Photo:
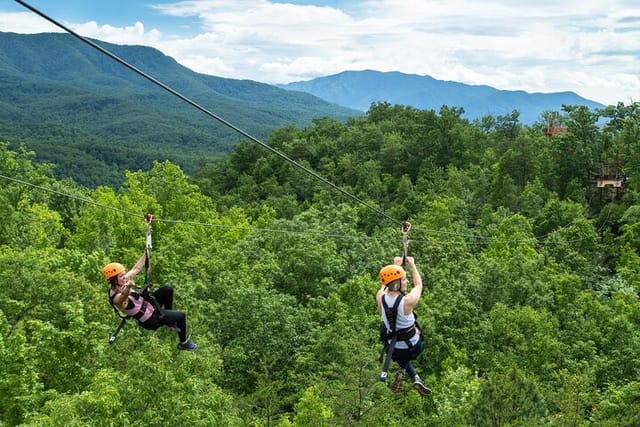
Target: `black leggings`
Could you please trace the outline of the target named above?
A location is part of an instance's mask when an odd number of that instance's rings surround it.
[[[412,379],[416,374],[415,368],[413,367],[412,360],[415,360],[421,354],[424,349],[424,344],[421,337],[416,344],[411,348],[406,349],[402,349],[394,348],[392,355],[392,360],[396,361],[400,367],[406,371]]]
[[[159,311],[155,310],[150,318],[139,325],[148,330],[156,330],[161,326],[165,326],[177,328],[177,332],[179,336],[180,342],[186,342],[187,338],[186,323],[186,316],[185,312],[172,310],[173,296],[173,290],[171,286],[165,285],[160,288],[156,291],[152,293],[162,310],[163,315],[161,319]]]
[[[170,285],[166,285],[161,287],[156,291],[152,293],[158,303],[163,309],[168,310],[172,310],[173,298],[173,289]]]

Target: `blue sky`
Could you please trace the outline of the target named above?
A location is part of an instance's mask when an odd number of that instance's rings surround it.
[[[397,71],[472,84],[493,86],[499,89],[544,92],[573,91],[584,97],[606,104],[640,102],[640,0],[353,0],[336,1],[208,0],[24,0],[29,4],[84,36],[119,44],[136,44],[154,47],[195,71],[223,77],[278,83],[305,80],[349,70]],[[61,31],[12,0],[0,0],[0,31],[27,33]]]

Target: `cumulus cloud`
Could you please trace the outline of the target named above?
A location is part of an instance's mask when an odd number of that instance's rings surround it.
[[[165,16],[196,21],[199,29],[186,36],[170,28],[146,28],[143,18],[133,17],[131,26],[99,25],[94,21],[69,25],[83,35],[119,44],[139,44],[153,46],[194,71],[226,77],[276,83],[304,80],[348,70],[373,69],[383,71],[398,71],[473,84],[486,84],[502,89],[544,92],[572,90],[585,97],[605,103],[614,103],[640,97],[640,7],[637,2],[618,0],[544,0],[515,2],[507,0],[358,0],[342,2],[343,6],[300,5],[269,0],[217,0],[177,1],[153,5],[155,12]],[[28,14],[21,14],[18,18],[0,14],[0,24],[3,31],[10,31],[13,24],[20,33],[27,27],[51,31],[51,26]],[[23,26],[11,22],[29,20]]]
[[[118,27],[114,27],[110,25],[99,25],[94,21],[73,25],[73,31],[85,36],[117,44],[129,44],[152,45],[161,41],[163,35],[156,29],[146,32],[145,31],[143,23],[139,22],[135,22],[132,26]]]
[[[4,13],[0,13],[0,30],[4,32],[11,32],[25,34],[33,34],[47,32],[61,32],[63,30],[51,23],[30,12],[8,12]]]

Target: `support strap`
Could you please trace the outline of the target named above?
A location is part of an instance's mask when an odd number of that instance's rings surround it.
[[[152,245],[151,230],[151,222],[153,219],[153,214],[146,214],[145,218],[146,224],[146,232],[145,255],[145,286],[152,284],[151,273],[150,258]]]
[[[163,319],[165,315],[164,311],[161,308],[153,294],[152,287],[151,266],[150,257],[152,245],[151,230],[151,222],[153,219],[153,215],[149,213],[145,217],[146,225],[147,229],[146,234],[145,257],[145,280],[144,287],[141,293],[144,298],[149,301],[158,313],[159,319]]]
[[[115,341],[120,331],[123,327],[129,317],[128,316],[126,317],[122,317],[120,324],[118,326],[114,332],[109,339],[109,344],[113,344]]]
[[[403,296],[401,293],[396,299],[393,306],[389,308],[383,295],[382,302],[383,309],[391,330],[392,335],[390,343],[385,340],[383,351],[386,350],[386,354],[384,359],[380,381],[386,381],[387,376],[390,363],[397,339],[397,329],[396,325],[397,313],[398,308]],[[391,313],[394,316],[390,316]]]
[[[406,260],[408,253],[408,233],[411,227],[411,225],[408,221],[404,221],[402,224],[403,247],[402,263],[402,267],[406,270]]]

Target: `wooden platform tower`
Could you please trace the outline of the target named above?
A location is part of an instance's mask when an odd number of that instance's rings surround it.
[[[545,129],[545,133],[548,141],[552,136],[559,135],[563,135],[567,133],[567,127],[561,126],[560,117],[558,112],[554,112],[547,116],[547,125]]]
[[[600,193],[601,199],[608,198],[612,196],[615,201],[619,201],[626,190],[627,186],[627,177],[624,173],[617,155],[614,162],[604,162],[599,173],[594,174],[594,179],[596,187],[600,189]]]

